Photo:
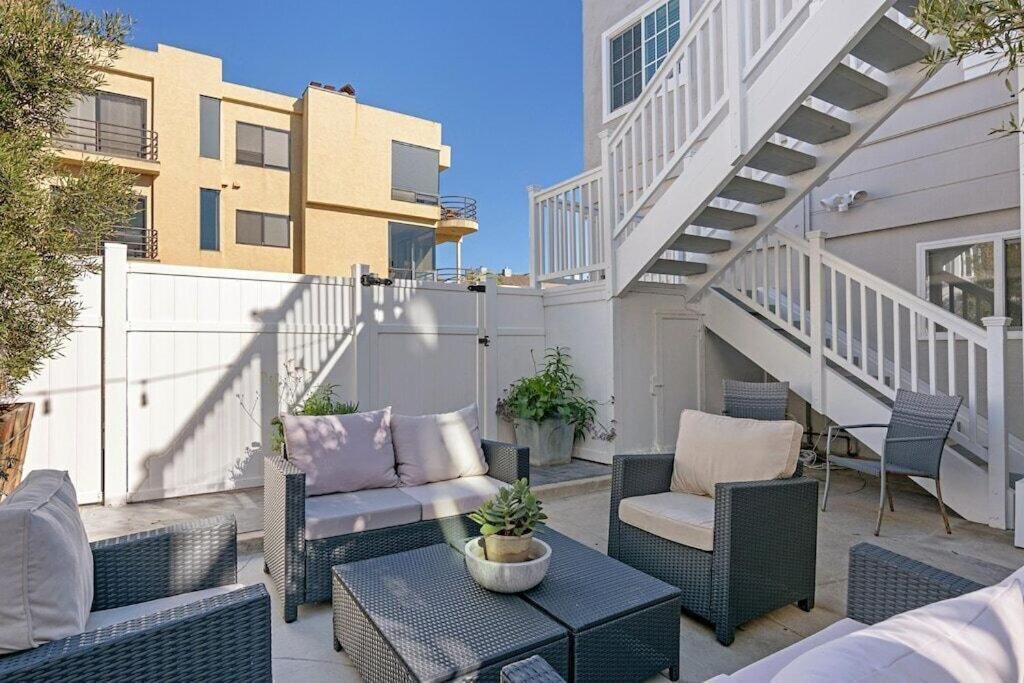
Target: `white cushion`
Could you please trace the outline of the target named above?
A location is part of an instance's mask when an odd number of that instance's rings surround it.
[[[307,498],[305,502],[305,539],[312,540],[389,527],[420,521],[420,504],[397,488],[381,488],[362,491],[324,495]]]
[[[76,491],[66,471],[34,470],[0,506],[0,654],[23,650],[82,633],[93,602],[93,560],[85,529],[78,510]]]
[[[484,475],[462,478],[410,487],[406,487],[401,490],[417,501],[422,507],[422,519],[429,520],[464,514],[473,511],[486,501],[494,497],[506,483],[488,476]]]
[[[1017,580],[983,589],[901,614],[820,646],[798,657],[771,680],[779,683],[817,681],[928,681],[934,683],[961,681],[1020,681],[1024,675],[1024,596]]]
[[[243,584],[229,584],[208,589],[175,595],[168,597],[90,613],[84,631],[93,631],[107,626],[158,613],[165,610],[191,603],[244,588]]]
[[[486,474],[488,467],[481,448],[478,414],[475,403],[463,409],[452,413],[417,416],[394,415],[391,422],[398,476],[403,486],[414,486],[434,482]]]
[[[710,681],[729,681],[735,683],[762,683],[768,681],[797,657],[814,648],[848,634],[866,628],[866,625],[848,618],[844,618],[780,651],[774,653],[730,675],[720,675]]]
[[[714,498],[685,493],[666,492],[626,498],[620,501],[618,515],[621,521],[670,541],[705,551],[713,551],[714,529]]]
[[[681,413],[671,486],[672,491],[701,495],[715,496],[715,484],[742,481],[761,481],[791,477],[795,471],[803,429],[799,423],[792,421],[764,421],[715,415],[693,410],[685,410]]]
[[[289,461],[305,472],[305,488],[307,496],[398,486],[398,479],[395,469],[395,458],[390,429],[391,411],[390,407],[381,410],[344,415],[314,416],[297,416],[285,415],[281,417]]]

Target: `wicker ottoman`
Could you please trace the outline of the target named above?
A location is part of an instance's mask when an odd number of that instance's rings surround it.
[[[345,649],[365,682],[476,680],[497,682],[503,666],[538,654],[563,676],[568,674],[569,644],[566,629],[518,596],[494,594],[478,586],[468,574],[462,556],[447,544],[438,545],[336,566],[332,571],[334,641],[336,649]]]

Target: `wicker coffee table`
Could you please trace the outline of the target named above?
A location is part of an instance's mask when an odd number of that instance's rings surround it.
[[[554,549],[548,574],[539,587],[518,596],[494,594],[479,587],[466,571],[462,555],[453,547],[440,545],[333,567],[334,638],[336,647],[345,648],[365,681],[440,681],[466,676],[479,680],[497,680],[501,666],[539,653],[568,681],[631,681],[644,679],[668,668],[671,680],[678,680],[680,590],[546,528],[538,533]]]
[[[517,596],[492,593],[478,586],[467,573],[463,557],[449,546],[442,544],[333,567],[332,574],[334,646],[347,652],[364,681],[387,683],[395,681],[426,682],[457,680],[498,681],[502,666],[535,655],[540,655],[564,676],[568,674],[569,641],[566,629]]]

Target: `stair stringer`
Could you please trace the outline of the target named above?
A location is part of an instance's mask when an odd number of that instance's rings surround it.
[[[790,389],[807,402],[811,402],[811,361],[809,353],[786,334],[775,330],[717,291],[709,290],[700,301],[706,327],[777,379],[790,382]],[[948,446],[944,452],[941,468],[944,499],[948,507],[970,521],[985,524],[989,522],[987,468]],[[826,367],[824,379],[824,405],[820,412],[837,424],[888,423],[891,412],[891,408],[833,369]],[[853,430],[855,438],[879,454],[884,446],[884,429]],[[932,481],[914,478],[915,482],[934,495],[934,485]]]

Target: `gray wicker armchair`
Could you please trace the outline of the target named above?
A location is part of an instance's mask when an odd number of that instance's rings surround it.
[[[829,427],[826,445],[826,478],[821,510],[826,511],[831,475],[831,466],[835,464],[880,478],[879,507],[874,535],[879,536],[886,497],[892,512],[894,507],[890,489],[886,485],[887,474],[913,476],[935,480],[938,505],[947,534],[952,534],[942,497],[940,478],[940,464],[945,444],[963,400],[960,396],[932,395],[900,389],[896,394],[890,422],[886,424],[835,425]],[[837,432],[864,428],[882,428],[887,429],[884,448],[880,460],[831,456],[831,440]]]
[[[814,605],[815,590],[818,481],[803,476],[799,465],[795,476],[788,479],[718,484],[715,491],[714,544],[711,552],[679,544],[620,521],[618,514],[619,504],[625,498],[669,491],[673,467],[673,454],[615,455],[613,466],[607,554],[681,589],[683,609],[714,624],[717,639],[724,645],[732,644],[737,625],[793,602],[808,612]]]
[[[477,532],[479,527],[465,515],[422,521],[313,540],[305,540],[305,473],[283,457],[273,455],[265,457],[264,482],[264,571],[269,574],[282,603],[284,620],[289,623],[297,619],[298,605],[331,600],[331,568],[336,565],[424,547],[456,538],[465,538]],[[483,439],[482,449],[489,468],[488,475],[509,484],[529,476],[529,449]]]
[[[264,586],[258,584],[51,642],[36,648],[0,657],[0,679],[6,683],[53,681],[69,682],[190,681],[271,681],[270,598]],[[235,520],[229,517],[218,517],[91,543],[94,566],[94,612],[237,583],[237,545]]]
[[[731,417],[764,420],[785,420],[789,393],[789,382],[774,382],[756,383],[733,380],[723,380],[724,414]]]

